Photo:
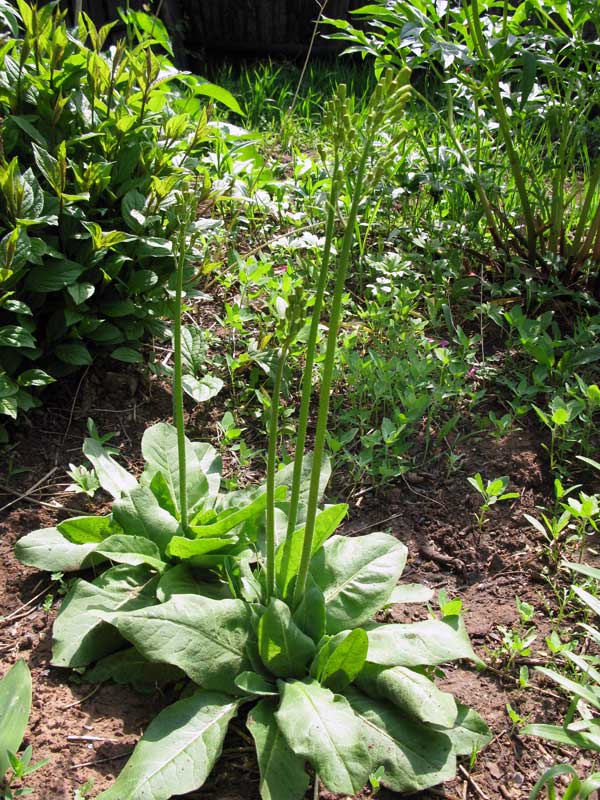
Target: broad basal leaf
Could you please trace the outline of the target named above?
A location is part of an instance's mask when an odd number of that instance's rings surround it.
[[[176,507],[178,514],[180,514],[180,489],[177,432],[173,426],[165,423],[158,423],[145,431],[142,441],[142,451],[150,472],[160,471],[165,479]],[[186,488],[188,511],[192,512],[193,508],[208,495],[208,483],[206,477],[202,471],[192,444],[186,439],[185,449],[186,453]]]
[[[382,667],[372,664],[367,664],[356,680],[358,687],[372,697],[391,702],[406,715],[420,721],[447,728],[453,727],[456,723],[458,715],[458,708],[452,695],[439,690],[429,678],[411,669],[404,667]]]
[[[101,614],[108,612],[138,609],[156,603],[155,595],[157,580],[145,566],[118,565],[108,570],[92,583],[82,580],[77,581],[63,601],[53,629],[52,663],[56,666],[82,667],[122,647],[123,640],[115,629],[103,621]]]
[[[198,580],[188,565],[178,564],[171,567],[161,576],[157,589],[157,598],[162,603],[170,599],[175,594],[196,594],[213,599],[231,599],[231,591],[228,584],[217,581]]]
[[[294,612],[293,616],[294,620],[301,629],[312,638],[314,642],[318,642],[325,635],[326,621],[326,617],[325,600],[324,595],[320,588],[315,584],[309,576],[306,590],[301,602]]]
[[[314,655],[315,651],[315,644],[294,622],[289,608],[283,601],[273,598],[270,602],[268,607],[260,619],[258,627],[258,646],[261,659],[270,672],[279,677],[302,676],[305,672],[306,667]]]
[[[198,403],[205,402],[215,397],[222,389],[225,383],[219,378],[212,375],[206,375],[202,378],[198,379],[191,375],[184,375],[182,379],[183,390],[194,400]]]
[[[444,731],[451,741],[457,755],[469,756],[474,752],[478,753],[488,744],[492,737],[489,727],[477,712],[457,702],[458,715],[452,728]]]
[[[95,553],[97,543],[92,543],[79,545],[68,541],[56,528],[48,528],[34,531],[21,538],[15,545],[15,554],[18,560],[27,565],[51,572],[67,572],[76,571],[106,561],[105,557]]]
[[[112,458],[103,448],[99,442],[90,438],[84,440],[83,453],[93,465],[102,488],[110,494],[114,499],[118,499],[125,493],[133,491],[138,485],[136,479]]]
[[[477,663],[481,663],[472,648],[464,625],[459,617],[446,617],[443,621],[434,619],[408,624],[399,624],[379,625],[368,631],[369,645],[368,660],[373,663],[388,666],[405,666],[410,667],[441,664],[458,659],[467,659]]]
[[[293,532],[278,548],[276,556],[276,577],[278,586],[284,599],[289,599],[293,587],[292,581],[297,576],[301,560],[305,532],[305,528],[301,527]],[[347,513],[348,507],[346,503],[330,506],[319,512],[316,518],[312,550],[312,554],[316,553],[319,549],[335,531]]]
[[[370,620],[375,613],[383,607],[394,588],[406,562],[407,548],[390,535],[382,533],[374,533],[369,535],[353,538],[334,536],[313,556],[310,568],[311,576],[324,593],[326,605],[326,631],[331,634],[362,625]]]
[[[172,665],[152,663],[143,658],[135,648],[131,647],[112,654],[103,658],[92,668],[85,672],[85,681],[91,683],[111,680],[118,684],[132,685],[135,690],[143,693],[155,691],[155,689],[177,681],[185,677],[183,672]]]
[[[212,505],[219,492],[221,482],[222,460],[220,455],[211,444],[204,442],[193,442],[192,445],[202,471],[206,477],[208,482],[208,501],[205,505]]]
[[[132,643],[147,660],[161,662],[178,666],[196,683],[206,688],[237,693],[234,680],[239,673],[252,668],[246,657],[246,647],[253,636],[250,620],[250,609],[244,602],[237,600],[214,600],[192,595],[174,595],[167,603],[125,614],[114,614],[108,617],[121,634]]]
[[[433,598],[434,592],[432,588],[419,584],[401,584],[395,587],[387,601],[385,606],[390,606],[395,604],[418,603],[427,603]]]
[[[209,692],[199,692],[192,696],[178,701],[161,712],[153,721],[136,747],[132,756],[112,787],[98,796],[98,800],[168,800],[175,794],[185,794],[201,787],[209,775],[221,752],[223,742],[229,722],[237,712],[238,702],[225,695]]]
[[[143,537],[123,535],[112,535],[97,545],[96,552],[106,557],[113,562],[135,566],[145,564],[161,573],[166,567],[166,563],[162,561],[158,546],[149,540]]]
[[[99,543],[113,534],[123,532],[118,524],[115,525],[110,515],[108,516],[86,516],[74,517],[58,524],[57,529],[66,539],[76,544],[85,544],[93,542]]]
[[[235,686],[245,694],[258,697],[278,697],[278,691],[274,684],[269,682],[261,675],[252,671],[245,671],[235,678]]]
[[[19,660],[8,671],[0,681],[0,782],[10,766],[8,752],[16,754],[19,749],[26,729],[32,702],[32,683],[29,669],[23,660]]]
[[[290,748],[297,756],[307,759],[330,791],[353,795],[362,789],[368,779],[372,764],[360,722],[346,699],[321,686],[315,681],[308,679],[304,681],[279,682],[281,701],[279,709],[275,714],[275,718]]]
[[[383,765],[385,771],[381,782],[394,791],[401,793],[410,793],[419,791],[453,778],[456,772],[456,758],[450,739],[442,733],[408,718],[388,703],[375,700],[350,687],[344,693],[359,720],[360,734],[367,750],[372,771]]]
[[[128,535],[143,537],[155,543],[161,553],[164,553],[173,536],[181,532],[180,526],[177,520],[161,507],[151,490],[145,486],[138,486],[115,502],[113,506],[113,517]]]
[[[229,538],[206,537],[201,539],[191,540],[182,536],[175,536],[170,542],[167,548],[167,555],[171,558],[179,558],[194,565],[196,559],[199,565],[203,562],[199,557],[212,553],[222,551],[236,543],[235,539]]]
[[[190,525],[190,531],[191,535],[196,538],[205,537],[218,537],[230,531],[247,520],[251,519],[264,511],[266,507],[266,493],[263,493],[244,506],[235,510],[229,509],[219,514],[214,522],[206,525]],[[277,488],[274,495],[276,502],[285,499],[287,488],[282,486]]]
[[[262,800],[303,800],[309,785],[309,778],[305,771],[303,760],[291,750],[279,728],[275,716],[276,703],[265,698],[255,706],[248,715],[247,724],[255,742],[260,772],[259,790]]]
[[[316,662],[315,674],[320,683],[336,692],[340,692],[354,680],[364,667],[368,649],[368,638],[366,632],[360,628],[356,628],[340,642],[336,644],[331,640],[322,647],[317,657]]]

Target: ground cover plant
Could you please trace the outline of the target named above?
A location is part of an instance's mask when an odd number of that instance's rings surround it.
[[[128,15],[125,37],[108,48],[108,38],[115,23],[98,30],[86,14],[81,15],[76,31],[68,29],[65,13],[54,2],[40,7],[20,1],[15,7],[3,4],[0,17],[7,31],[0,70],[2,129],[0,264],[0,415],[14,419],[37,404],[36,391],[68,372],[91,364],[95,354],[102,353],[125,363],[143,363],[140,348],[144,341],[162,334],[174,277],[171,243],[179,228],[174,209],[175,192],[194,180],[200,188],[202,180],[196,169],[207,138],[208,114],[197,107],[207,93],[236,106],[226,91],[177,72],[172,64],[170,44],[160,20],[141,26],[144,15]]]
[[[172,191],[156,234],[169,241],[159,319],[168,336],[147,341],[147,366],[94,366],[49,386],[49,413],[31,412],[6,455],[0,488],[8,513],[0,542],[8,579],[0,580],[0,653],[8,664],[28,658],[35,681],[30,740],[38,757],[54,756],[52,771],[38,770],[26,782],[44,797],[170,795],[174,765],[186,778],[174,788],[207,798],[331,796],[330,790],[361,799],[421,789],[420,797],[585,797],[597,790],[597,571],[599,361],[595,239],[595,6],[467,5],[460,9],[384,2],[358,14],[372,23],[357,33],[340,22],[360,58],[310,66],[297,93],[290,64],[235,65],[209,72],[239,100],[203,116],[203,98],[219,90],[170,71],[169,45],[153,18],[126,13],[129,36],[122,58],[148,47],[169,73],[164,108],[148,108],[148,136],[174,103],[203,137]],[[186,733],[196,767],[174,754]],[[526,199],[535,217],[535,258],[531,256]],[[68,36],[82,54],[94,49],[80,39],[83,22]],[[411,97],[405,97],[404,57],[413,64]],[[310,717],[319,736],[302,736]],[[420,743],[419,757],[409,754],[409,741]],[[90,138],[90,159],[101,152]]]

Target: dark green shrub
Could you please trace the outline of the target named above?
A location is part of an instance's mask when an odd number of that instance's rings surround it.
[[[235,101],[224,91],[175,70],[169,58],[170,44],[161,22],[138,12],[126,14],[128,41],[105,47],[112,25],[98,30],[84,13],[76,30],[69,30],[56,2],[40,8],[18,0],[16,9],[0,1],[0,24],[5,30],[0,52],[0,415],[16,418],[18,412],[39,404],[32,391],[79,367],[91,364],[95,354],[102,352],[127,363],[142,361],[138,345],[150,336],[161,334],[174,270],[172,241],[177,225],[175,193],[190,181],[199,181],[199,193],[206,191],[207,179],[197,169],[208,134],[207,113],[199,97],[209,95],[236,108]]]

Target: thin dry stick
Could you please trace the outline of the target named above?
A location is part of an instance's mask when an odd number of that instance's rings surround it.
[[[14,495],[17,495],[15,499],[6,504],[0,508],[0,512],[4,511],[22,499],[25,499],[43,484],[57,471],[58,467],[56,465],[47,473],[23,493],[17,493],[9,487],[3,485],[2,488],[5,491]]]
[[[101,684],[97,685],[94,689],[82,698],[79,699],[65,706],[61,707],[61,710],[67,710],[81,704],[90,698],[100,690]]]
[[[295,107],[298,97],[310,59],[313,49],[317,34],[318,28],[329,0],[323,0],[323,2],[319,3],[319,13],[315,22],[308,50],[292,102],[288,111],[288,116],[291,116]]]
[[[101,759],[99,759],[72,765],[70,767],[71,770],[85,767],[97,765],[125,758],[130,755],[133,751],[133,749],[121,754]]]
[[[319,777],[317,773],[315,773],[314,781],[313,800],[319,800],[320,788],[320,781]]]
[[[483,800],[490,800],[489,796],[482,790],[473,778],[461,764],[459,767],[459,771],[464,777],[467,782],[479,797]]]
[[[68,434],[71,426],[75,408],[83,380],[84,380],[90,368],[89,364],[85,370],[77,386],[75,394],[72,405],[70,411],[67,427],[63,436],[62,443],[64,444]]]
[[[89,735],[69,735],[66,737],[68,742],[78,743],[99,742],[105,743],[106,742],[110,742],[112,743],[116,741],[110,738],[93,736]]]
[[[37,610],[35,606],[34,606],[23,613],[10,619],[4,619],[0,620],[0,627],[4,627],[8,625],[12,622],[16,622],[27,617]]]
[[[4,622],[8,621],[19,615],[21,611],[22,611],[36,601],[36,600],[47,592],[50,586],[48,585],[38,593],[25,603],[5,617],[3,617],[1,621]]]

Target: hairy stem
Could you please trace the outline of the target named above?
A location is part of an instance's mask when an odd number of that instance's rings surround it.
[[[267,496],[266,517],[266,603],[275,595],[275,479],[279,410],[279,401],[284,368],[289,347],[289,343],[287,339],[280,352],[275,376],[271,402],[268,444],[267,472],[266,491]]]
[[[187,489],[183,394],[182,378],[181,316],[183,285],[183,275],[185,263],[186,233],[186,225],[182,223],[178,241],[176,264],[176,295],[173,325],[174,363],[173,400],[174,416],[177,434],[179,482],[179,503],[182,527],[186,532],[188,523],[187,512]]]
[[[324,295],[328,276],[335,221],[336,208],[340,190],[339,161],[339,156],[336,150],[328,206],[328,214],[324,247],[320,271],[318,279],[311,321],[311,325],[306,350],[306,361],[303,375],[301,391],[301,402],[296,440],[296,444],[290,503],[288,515],[287,537],[291,536],[296,524],[299,501],[301,477],[313,384],[313,372],[316,354],[316,346]]]
[[[366,168],[372,142],[372,136],[365,142],[357,172],[351,208],[346,223],[333,295],[324,366],[320,390],[320,398],[315,439],[306,521],[301,560],[293,597],[293,606],[297,607],[304,595],[312,551],[319,494],[320,476],[326,436],[328,416],[338,332],[341,318],[342,306],[342,299],[354,235],[354,231]]]

